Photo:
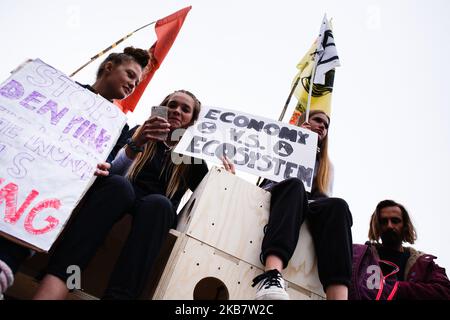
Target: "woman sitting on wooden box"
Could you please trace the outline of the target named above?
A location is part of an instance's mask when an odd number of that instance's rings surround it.
[[[168,107],[168,118],[153,116],[133,132],[125,148],[121,149],[112,164],[111,172],[116,173],[101,179],[85,199],[83,206],[57,245],[50,260],[48,271],[35,297],[37,299],[60,299],[65,297],[68,292],[66,281],[69,276],[66,269],[72,265],[78,266],[82,271],[93,257],[115,223],[126,214],[131,214],[133,218],[131,229],[114,269],[103,299],[137,299],[143,290],[149,273],[167,236],[170,229],[176,226],[176,208],[187,188],[194,190],[209,170],[204,161],[191,159],[190,163],[173,164],[172,157],[173,148],[177,142],[170,139],[176,129],[185,129],[194,123],[200,111],[200,102],[191,92],[180,90],[166,96],[160,105]]]
[[[330,119],[323,111],[310,111],[309,123],[305,123],[305,113],[299,120],[300,125],[317,133],[319,137],[314,178],[311,193],[307,193],[301,180],[295,178],[291,178],[278,183],[272,181],[264,180],[261,187],[271,192],[271,205],[269,218],[262,244],[261,260],[266,272],[253,279],[253,286],[257,286],[256,299],[289,299],[284,280],[280,272],[286,267],[295,250],[298,241],[301,224],[307,220],[313,240],[318,261],[318,274],[328,299],[347,299],[351,277],[352,265],[352,237],[351,233],[352,217],[347,204],[343,199],[327,197],[331,193],[333,176],[331,164],[328,157],[328,130]]]

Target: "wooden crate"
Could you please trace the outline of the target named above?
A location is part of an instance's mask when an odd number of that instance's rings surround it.
[[[270,193],[217,167],[213,167],[186,204],[183,209],[180,216],[177,230],[232,256],[246,263],[262,269],[263,267],[260,261],[261,244],[264,235],[262,231],[268,220],[270,204]],[[312,239],[306,222],[301,228],[299,240],[294,254],[287,268],[283,271],[283,275],[286,280],[317,295],[324,297],[325,295],[317,273],[317,261]]]
[[[153,299],[164,300],[172,299],[189,300],[193,299],[200,300],[253,300],[256,293],[256,288],[252,287],[252,279],[263,272],[260,268],[254,266],[187,235],[180,233],[166,267],[158,285]],[[301,300],[320,299],[321,297],[312,292],[288,282],[288,292],[291,298]]]

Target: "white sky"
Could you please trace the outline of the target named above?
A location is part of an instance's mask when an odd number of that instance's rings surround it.
[[[450,216],[446,199],[449,195],[450,164],[450,86],[447,78],[450,73],[450,46],[448,40],[450,2],[443,0],[349,1],[255,1],[221,0],[163,1],[113,0],[31,1],[17,0],[0,3],[1,56],[0,79],[5,81],[11,70],[27,58],[39,58],[63,72],[70,73],[98,52],[133,30],[189,5],[193,6],[174,45],[150,84],[129,122],[132,126],[141,122],[149,115],[151,105],[158,104],[168,92],[183,88],[194,92],[204,104],[240,110],[277,120],[290,89],[291,82],[297,71],[295,67],[317,36],[324,12],[333,20],[334,35],[342,66],[336,72],[330,139],[330,155],[335,167],[334,196],[342,197],[349,203],[354,219],[353,232],[354,242],[365,242],[371,214],[379,201],[388,198],[404,204],[409,211],[417,228],[419,239],[415,245],[418,249],[438,256],[437,263],[450,269]],[[153,26],[139,32],[116,49],[118,51],[129,45],[147,48],[156,40]],[[74,77],[76,81],[92,84],[100,59]],[[294,104],[293,100],[285,118],[289,117]],[[254,182],[254,177],[240,175]]]

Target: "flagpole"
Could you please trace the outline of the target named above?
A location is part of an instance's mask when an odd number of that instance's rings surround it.
[[[72,77],[88,65],[107,52],[118,45],[119,44],[130,37],[136,32],[157,22],[158,21],[154,21],[141,27],[128,34],[124,37],[117,41],[111,45],[94,56],[90,58],[90,60],[80,67],[69,76]]]
[[[278,121],[282,121],[293,94],[298,85],[300,78],[300,76],[298,76],[291,90],[289,95],[283,108],[280,116],[278,120]]]
[[[312,94],[312,90],[314,83],[314,79],[316,71],[317,63],[316,58],[317,60],[317,48],[316,51],[314,53],[312,74],[311,75],[309,90],[307,102],[306,113],[305,122],[309,122],[309,117],[311,101]]]

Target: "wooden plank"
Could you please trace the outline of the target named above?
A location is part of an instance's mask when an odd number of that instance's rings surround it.
[[[152,299],[153,295],[154,295],[160,281],[165,270],[168,266],[167,263],[172,253],[172,251],[179,238],[181,234],[175,230],[170,230],[167,238],[161,249],[157,258],[146,281],[146,286],[141,294],[140,299]]]
[[[197,284],[203,279],[212,277],[221,280],[224,284],[228,293],[227,296],[230,299],[238,299],[240,288],[245,288],[250,291],[249,284],[252,278],[257,275],[256,269],[252,270],[249,268],[245,270],[243,276],[238,275],[243,272],[239,268],[239,261],[235,259],[227,259],[225,254],[216,254],[217,250],[205,244],[190,237],[186,237],[187,240],[183,249],[179,251],[179,257],[172,269],[171,275],[168,279],[164,293],[159,297],[162,299],[183,299],[192,300],[194,297],[194,290]],[[210,298],[214,299],[215,295]]]
[[[249,263],[255,265],[262,266],[259,260],[259,253],[263,235],[263,228],[267,223],[270,204],[270,193],[239,178],[223,170],[216,168],[211,168],[207,182],[201,194],[194,193],[196,203],[191,214],[192,218],[187,229],[187,234],[214,247]]]
[[[6,297],[14,299],[23,300],[31,300],[34,295],[39,287],[39,283],[32,277],[23,273],[19,272],[15,275],[15,278],[13,286],[9,288],[5,294]],[[99,299],[82,291],[77,290],[68,293],[67,300],[97,300]]]
[[[254,299],[256,292],[255,288],[251,287],[252,279],[263,272],[260,268],[256,267],[236,258],[193,238],[186,235],[184,245],[178,252],[178,259],[174,262],[168,275],[163,281],[165,282],[164,288],[158,292],[157,299],[184,299],[189,300],[194,299],[194,296],[204,299],[216,299],[220,296],[222,299],[239,300],[243,300]],[[311,299],[312,293],[291,283],[288,289],[292,299]]]
[[[306,222],[301,226],[299,239],[295,250],[287,268],[282,271],[283,277],[291,282],[296,284],[313,292],[319,296],[325,297],[325,292],[323,291],[323,287],[318,276],[317,261],[313,240]]]
[[[260,259],[261,244],[264,235],[263,230],[268,220],[270,204],[270,193],[221,169],[213,167],[202,182],[201,187],[194,192],[181,214],[183,218],[177,230],[187,232],[188,235],[213,247],[259,268],[263,268]],[[304,224],[301,228],[298,244],[289,265],[283,272],[285,279],[320,296],[325,296],[317,272],[317,265],[314,247],[308,226]]]
[[[209,172],[203,179],[189,199],[185,204],[178,215],[178,219],[177,226],[176,230],[182,233],[185,233],[190,224],[193,213],[197,211],[198,201],[197,201],[202,195],[206,185],[207,185],[210,178],[213,167]]]
[[[179,259],[181,258],[185,245],[187,241],[187,237],[184,233],[180,233],[175,242],[171,251],[171,253],[167,261],[166,266],[160,278],[157,286],[153,295],[152,299],[156,300],[160,300],[164,299],[165,294],[167,290],[167,287],[171,280],[174,271]]]

